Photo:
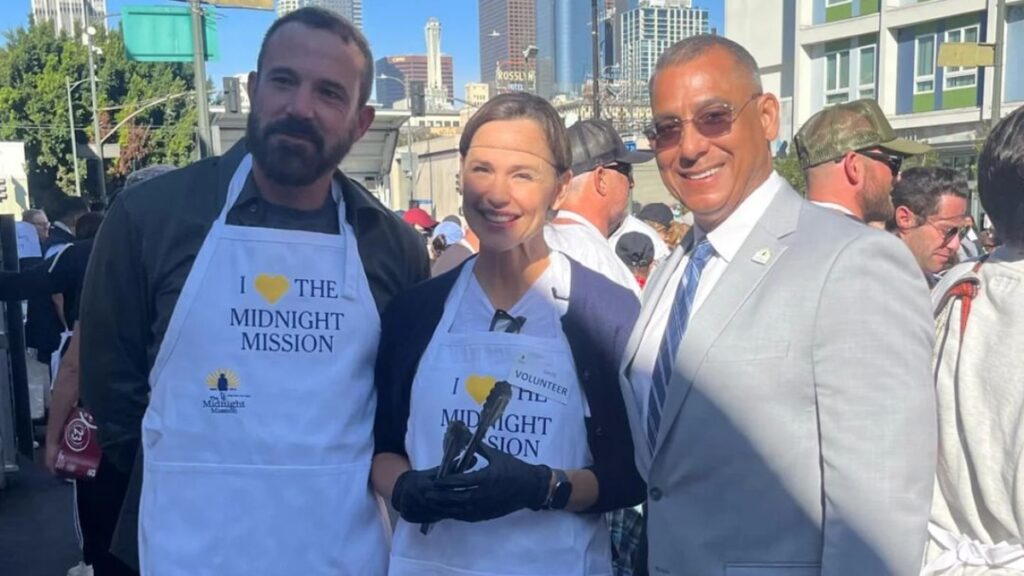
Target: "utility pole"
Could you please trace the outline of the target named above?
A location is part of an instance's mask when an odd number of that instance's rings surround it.
[[[591,0],[592,48],[592,76],[593,80],[592,87],[593,91],[592,95],[593,101],[593,119],[600,119],[601,115],[600,102],[600,83],[599,78],[600,74],[599,47],[598,0]]]
[[[996,0],[996,22],[994,56],[994,64],[993,68],[994,74],[991,117],[991,126],[993,129],[999,121],[1001,117],[1003,82],[1003,60],[1006,0]]]
[[[78,164],[78,156],[74,120],[71,87],[70,79],[66,77],[66,85],[68,105],[68,113],[73,160],[76,195],[81,197],[81,183]],[[76,85],[81,83],[80,80]]]
[[[98,180],[99,184],[98,191],[100,199],[106,200],[105,166],[102,143],[96,82],[94,56],[94,47],[92,43],[92,38],[96,33],[96,29],[89,25],[85,35],[85,39],[88,51],[88,58],[89,76],[93,114],[94,136],[96,144],[96,151],[98,159]]]
[[[200,159],[212,154],[212,143],[208,96],[206,86],[205,55],[204,26],[203,12],[200,0],[189,0],[191,11],[191,17],[193,48],[194,80],[197,106],[199,146],[198,155]]]

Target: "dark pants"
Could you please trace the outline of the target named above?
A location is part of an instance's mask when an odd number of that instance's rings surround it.
[[[136,576],[137,572],[131,569],[109,552],[112,536],[117,523],[130,476],[120,471],[104,457],[101,462],[94,479],[76,481],[78,518],[83,540],[83,561],[93,567],[94,576]]]

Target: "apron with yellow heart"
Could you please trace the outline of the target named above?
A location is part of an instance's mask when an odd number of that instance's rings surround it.
[[[224,208],[203,242],[178,300],[150,376],[151,400],[143,420],[144,472],[139,525],[140,566],[142,575],[237,575],[370,576],[386,574],[387,554],[385,523],[368,483],[376,396],[372,374],[380,332],[380,322],[337,185],[331,191],[338,203],[341,235],[228,225],[225,217],[238,197],[251,168],[252,158],[247,154],[231,180]]]
[[[411,390],[406,446],[413,469],[427,469],[438,465],[442,457],[442,441],[448,422],[457,418],[476,430],[482,405],[495,381],[506,380],[515,385],[515,374],[553,374],[557,389],[566,388],[567,393],[542,395],[541,390],[515,386],[504,415],[484,437],[489,444],[526,462],[564,469],[580,469],[592,464],[585,426],[586,400],[578,383],[569,343],[561,331],[553,338],[498,332],[451,333],[460,304],[471,280],[475,258],[466,263],[446,302],[444,314],[420,362]],[[420,534],[419,526],[399,520],[394,537],[389,572],[390,576],[492,575],[543,576],[568,574],[594,576],[611,574],[610,535],[601,515],[570,512],[521,510],[501,518],[475,523],[447,520],[436,523],[428,535]],[[561,326],[558,309],[552,304],[555,326]]]

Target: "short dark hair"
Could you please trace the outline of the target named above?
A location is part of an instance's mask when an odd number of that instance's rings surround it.
[[[79,218],[76,224],[76,238],[80,240],[92,238],[96,235],[104,218],[104,214],[101,212],[94,211],[83,215]]]
[[[1024,108],[1019,108],[998,123],[986,140],[978,160],[978,185],[981,204],[991,219],[1000,240],[1016,247],[1024,246]]]
[[[531,119],[540,125],[545,136],[546,144],[552,153],[554,166],[559,177],[569,171],[571,164],[571,150],[563,120],[547,100],[525,92],[513,92],[496,96],[479,108],[466,125],[459,143],[459,151],[462,158],[466,156],[476,131],[487,122],[522,119]]]
[[[758,92],[763,90],[758,64],[750,52],[737,42],[721,36],[709,34],[702,34],[683,39],[677,42],[664,51],[659,57],[654,72],[649,80],[648,89],[652,91],[655,79],[658,73],[669,67],[687,63],[705,54],[711,50],[717,48],[727,51],[740,66],[750,74],[751,80]]]
[[[261,73],[263,60],[269,41],[279,28],[290,23],[298,23],[313,29],[328,31],[336,35],[346,44],[355,44],[362,54],[365,61],[360,83],[359,102],[359,108],[365,106],[369,99],[373,84],[374,74],[374,62],[372,52],[364,35],[351,23],[341,16],[331,11],[317,7],[305,7],[288,13],[275,21],[268,30],[264,37],[258,54],[257,65],[257,77]]]
[[[904,206],[920,218],[927,218],[937,212],[940,198],[944,195],[952,195],[963,198],[968,198],[968,188],[967,181],[961,173],[953,169],[941,167],[915,167],[903,171],[893,188],[891,196],[894,207]],[[895,221],[891,217],[888,227],[891,231],[896,229]]]
[[[63,194],[55,199],[51,208],[47,212],[50,216],[52,220],[63,221],[73,216],[84,214],[90,211],[87,201],[80,197]]]

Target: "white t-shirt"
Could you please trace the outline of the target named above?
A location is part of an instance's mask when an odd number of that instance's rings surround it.
[[[654,248],[654,261],[660,261],[670,253],[669,249],[658,232],[648,224],[632,215],[627,215],[623,222],[615,232],[608,238],[608,242],[614,252],[621,236],[628,232],[639,232],[649,237],[652,241]]]
[[[507,313],[514,317],[521,316],[527,319],[519,333],[536,337],[551,338],[563,333],[560,318],[567,312],[571,272],[569,261],[563,254],[552,252],[549,265],[533,285]],[[486,332],[490,330],[490,326],[496,310],[474,275],[471,275],[467,288],[460,303],[451,329],[453,333]]]
[[[710,233],[705,233],[696,224],[693,229],[693,246],[706,236],[715,252],[703,269],[694,299],[693,306],[689,312],[690,318],[698,310],[781,188],[784,181],[776,172],[772,172],[768,179],[744,200],[729,217]],[[674,271],[665,270],[670,276],[664,292],[659,300],[645,302],[645,306],[655,306],[648,328],[644,333],[629,375],[636,400],[646,419],[648,395],[652,384],[654,367],[677,290],[689,259],[687,254]],[[691,250],[692,246],[685,246],[685,250]]]
[[[585,266],[614,282],[629,289],[639,297],[640,289],[638,282],[622,260],[617,256],[607,241],[594,225],[578,214],[570,211],[562,210],[558,212],[557,219],[568,220],[573,222],[547,224],[544,229],[544,237],[549,247],[553,250],[561,252]]]

